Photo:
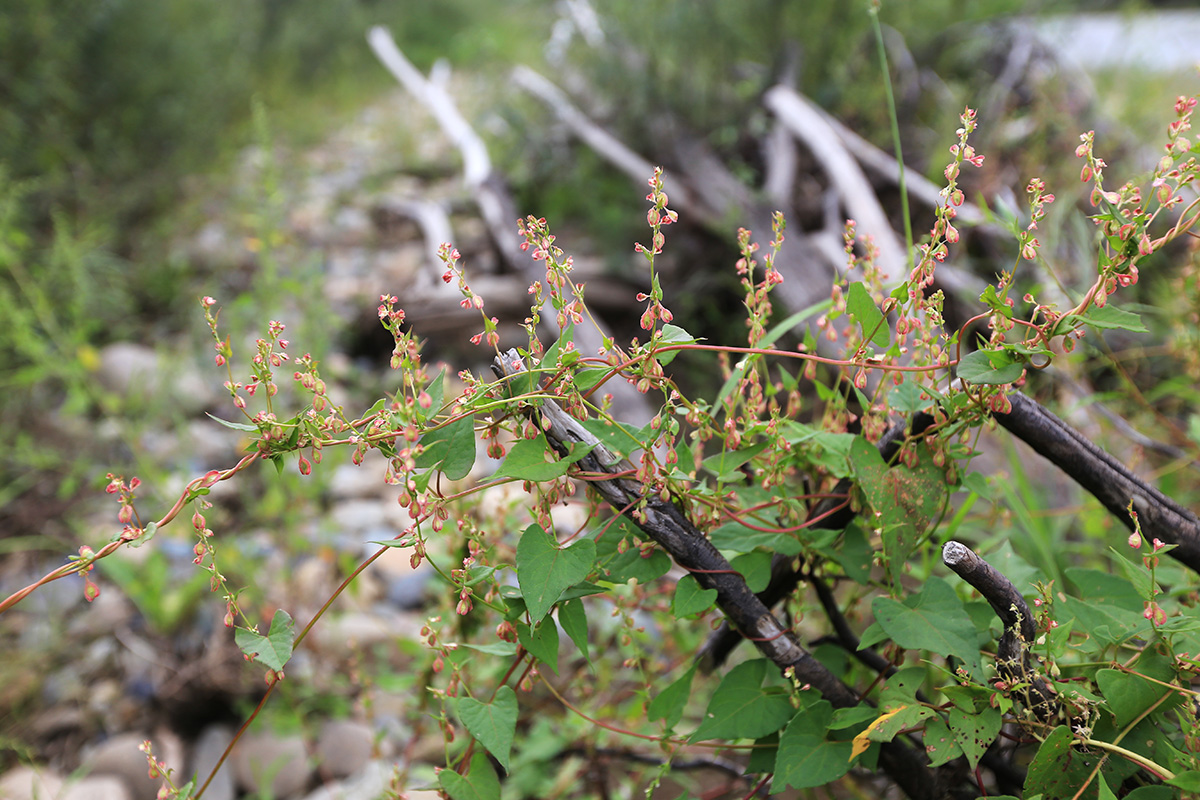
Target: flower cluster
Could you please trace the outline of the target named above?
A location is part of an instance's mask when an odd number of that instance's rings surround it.
[[[967,141],[977,125],[975,109],[966,108],[960,118],[962,125],[955,131],[959,141],[949,148],[954,159],[943,171],[948,184],[939,192],[944,202],[938,207],[930,241],[920,246],[921,257],[909,276],[909,300],[917,301],[923,288],[932,284],[935,265],[946,258],[949,244],[958,243],[960,235],[953,222],[966,197],[957,183],[964,161],[978,168],[984,164],[984,156],[977,153]]]
[[[1022,258],[1031,261],[1036,260],[1039,243],[1038,239],[1033,236],[1033,232],[1037,230],[1039,221],[1043,219],[1046,212],[1044,208],[1055,201],[1055,196],[1047,192],[1044,181],[1039,178],[1032,178],[1026,187],[1026,191],[1030,198],[1031,214],[1030,221],[1025,230],[1020,233],[1018,242]]]
[[[657,167],[653,175],[648,181],[651,190],[645,199],[652,204],[647,213],[647,221],[652,230],[651,246],[647,247],[639,243],[635,243],[635,252],[641,253],[649,262],[651,273],[651,294],[638,293],[638,302],[649,302],[640,320],[641,327],[649,332],[655,330],[657,320],[665,324],[672,321],[674,315],[662,304],[663,294],[658,277],[654,270],[654,257],[662,253],[666,238],[661,229],[677,221],[678,217],[677,213],[667,207],[668,195],[664,190],[663,171],[662,167]]]

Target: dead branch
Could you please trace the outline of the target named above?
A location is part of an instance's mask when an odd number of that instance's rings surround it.
[[[762,188],[762,192],[767,201],[777,208],[791,207],[798,166],[797,142],[782,122],[777,119],[763,143],[765,171]],[[799,60],[799,48],[794,42],[786,45],[779,74],[778,84],[791,88],[795,88],[795,78]]]
[[[1091,493],[1131,531],[1135,527],[1128,511],[1131,502],[1140,519],[1145,536],[1178,546],[1168,553],[1191,569],[1200,571],[1200,519],[1131,472],[1127,467],[1034,400],[1019,391],[1008,394],[1012,406],[1010,412],[993,414],[999,424],[1057,466],[1066,474]]]
[[[825,668],[748,588],[745,581],[675,503],[646,493],[641,482],[627,476],[591,481],[590,485],[616,510],[636,508],[628,517],[642,531],[666,551],[678,565],[691,573],[702,587],[717,590],[717,606],[772,662],[801,682],[816,688],[834,707],[851,707],[859,704],[859,697]],[[539,422],[553,448],[564,456],[571,446],[592,446],[590,453],[578,462],[578,468],[588,473],[625,474],[634,471],[631,463],[608,449],[576,419],[551,400],[543,400],[541,406],[529,413],[541,415]],[[925,765],[920,753],[900,740],[882,744],[879,762],[882,769],[912,798],[934,798],[940,796],[935,774]],[[493,370],[503,380],[526,370],[518,351],[511,350],[494,360]]]
[[[908,276],[908,259],[873,190],[858,164],[842,144],[837,134],[827,122],[819,109],[789,86],[777,85],[765,94],[764,103],[813,154],[832,184],[836,186],[850,216],[857,221],[859,234],[872,236],[880,252],[880,262],[887,274],[903,279]]]
[[[515,84],[547,105],[558,117],[582,142],[642,187],[656,167],[591,120],[571,102],[567,95],[553,83],[532,69],[525,66],[517,66],[511,75]],[[664,190],[670,198],[672,207],[703,224],[710,224],[719,219],[720,214],[713,209],[700,203],[671,171],[663,171]]]
[[[1023,596],[1007,578],[969,548],[957,541],[949,541],[943,547],[943,563],[979,592],[994,610],[1004,626],[1004,632],[999,640],[996,661],[997,672],[1001,679],[1009,683],[1011,692],[1021,698],[1026,709],[1039,721],[1049,723],[1063,719],[1063,708],[1054,690],[1032,668],[1028,647],[1036,638],[1036,629],[1032,616]]]
[[[378,219],[386,220],[398,218],[409,219],[416,223],[420,230],[425,248],[427,269],[420,273],[416,290],[423,295],[457,297],[455,287],[440,279],[445,269],[439,254],[439,244],[455,240],[448,213],[441,204],[433,201],[416,199],[403,199],[376,205],[371,212]]]
[[[898,186],[900,178],[900,164],[893,156],[877,147],[821,108],[821,115],[838,136],[846,150],[868,171],[878,177]],[[944,203],[940,188],[916,170],[906,166],[904,172],[905,184],[910,195],[928,207],[935,208]],[[964,202],[958,209],[957,220],[969,225],[980,225],[986,221],[985,214],[971,202]]]
[[[402,54],[386,28],[375,27],[368,33],[368,41],[380,60],[408,91],[429,109],[446,134],[462,153],[464,165],[464,185],[472,193],[502,259],[519,273],[528,283],[541,278],[539,267],[530,254],[523,251],[515,225],[519,216],[503,176],[494,169],[484,143],[459,111],[453,99],[442,87],[425,78]],[[643,397],[625,382],[614,382],[611,389],[614,399],[614,409],[624,417],[637,424],[645,424],[654,415]],[[600,353],[603,348],[603,338],[612,336],[608,331],[582,325],[575,328],[575,345],[584,353]],[[654,169],[648,166],[643,179],[651,175]]]

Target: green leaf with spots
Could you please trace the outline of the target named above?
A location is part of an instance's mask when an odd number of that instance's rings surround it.
[[[962,755],[962,751],[958,741],[940,718],[930,719],[926,725],[923,740],[926,752],[930,760],[930,767],[939,766]]]
[[[1002,723],[1002,714],[996,709],[987,706],[977,713],[965,711],[956,705],[949,710],[949,724],[955,738],[973,770],[976,766],[983,754],[998,736]]]
[[[1059,726],[1043,741],[1028,770],[1024,788],[1026,795],[1041,793],[1046,800],[1064,800],[1075,797],[1081,800],[1098,800],[1099,788],[1095,781],[1086,787],[1081,794],[1077,794],[1092,772],[1099,757],[1098,753],[1083,753],[1073,747],[1073,735],[1067,726]]]
[[[882,542],[893,584],[898,585],[904,562],[941,510],[947,491],[944,471],[935,464],[928,448],[923,444],[916,447],[917,462],[913,468],[900,463],[889,468],[875,447],[859,436],[851,443],[850,456],[858,486],[873,511],[878,515],[874,521],[881,531]]]
[[[509,757],[514,736],[518,713],[518,703],[514,690],[508,686],[501,686],[491,703],[485,703],[469,697],[461,697],[458,702],[458,714],[464,725],[474,738],[480,742],[497,760],[505,770],[509,771]]]
[[[560,549],[552,536],[535,523],[527,528],[517,545],[516,560],[518,583],[533,624],[540,622],[567,588],[584,580],[592,569],[595,561],[596,544],[594,540],[582,539],[569,547]]]

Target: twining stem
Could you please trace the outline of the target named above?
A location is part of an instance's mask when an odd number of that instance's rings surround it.
[[[1173,772],[1151,760],[1137,753],[1112,743],[1088,738],[1081,740],[1081,744],[1109,751],[1120,755],[1149,771],[1163,780],[1171,780],[1176,777]]]

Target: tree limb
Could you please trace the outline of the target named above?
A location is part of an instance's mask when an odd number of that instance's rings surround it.
[[[857,515],[842,497],[848,497],[853,485],[849,479],[841,479],[832,490],[829,497],[823,499],[809,512],[806,521],[809,528],[832,530],[844,529]],[[768,607],[772,607],[792,593],[803,578],[802,572],[792,567],[797,558],[776,555],[772,559],[771,577],[767,587],[756,596]],[[709,638],[701,650],[701,667],[707,672],[721,665],[732,650],[741,640],[740,633],[724,622]],[[910,430],[908,421],[893,425],[880,440],[877,446],[885,461],[891,461],[907,436],[921,434],[934,423],[932,416],[923,412],[913,416]]]
[[[1128,513],[1130,502],[1139,516],[1142,530],[1146,536],[1177,546],[1168,553],[1193,570],[1200,571],[1200,519],[1131,472],[1127,467],[1034,400],[1021,392],[1013,392],[1008,395],[1011,405],[1010,413],[992,413],[998,423],[1050,461],[1094,496],[1132,532],[1134,524]]]
[[[589,484],[615,509],[637,508],[627,515],[645,534],[665,550],[679,566],[691,573],[702,587],[717,590],[717,604],[729,620],[754,641],[760,652],[784,671],[790,672],[798,682],[811,685],[836,708],[857,706],[861,699],[822,665],[749,589],[744,579],[675,503],[646,493],[640,481],[627,477],[614,477]],[[592,445],[592,450],[577,463],[582,471],[613,474],[632,472],[632,464],[608,449],[577,420],[547,398],[535,411],[549,442],[561,454],[566,454],[571,445]],[[935,773],[929,769],[920,753],[900,740],[882,744],[879,765],[910,798],[932,799],[940,796]],[[526,370],[518,351],[511,350],[494,360],[493,370],[503,379]]]
[[[1040,722],[1050,723],[1059,721],[1065,713],[1055,691],[1032,669],[1028,646],[1035,639],[1036,629],[1032,616],[1023,596],[1007,578],[969,548],[954,540],[943,545],[943,563],[979,592],[988,602],[1003,624],[1004,632],[999,640],[996,661],[997,672],[1001,679],[1011,684],[1010,691],[1022,698],[1025,706]]]

